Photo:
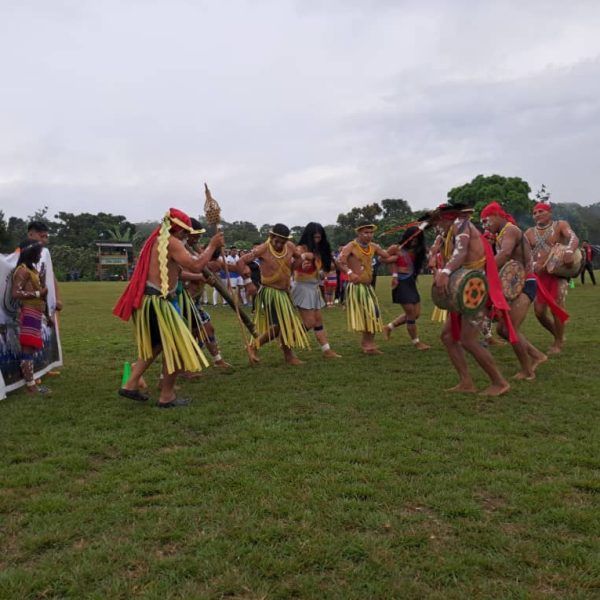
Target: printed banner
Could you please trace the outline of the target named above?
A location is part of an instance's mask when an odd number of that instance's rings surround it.
[[[18,259],[19,253],[15,252],[8,255],[0,255],[0,399],[4,399],[7,393],[25,385],[20,369],[20,348],[19,344],[18,303],[12,299],[12,275]],[[44,247],[39,266],[44,265],[46,272],[46,284],[49,290],[47,300],[51,320],[44,319],[42,335],[44,340],[44,347],[34,355],[34,369],[36,378],[40,377],[52,369],[62,366],[62,354],[58,326],[53,316],[56,308],[56,292],[54,284],[54,276],[51,258],[48,250]]]

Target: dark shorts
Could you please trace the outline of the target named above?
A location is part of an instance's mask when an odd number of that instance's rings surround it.
[[[396,304],[420,304],[420,296],[417,289],[415,277],[411,277],[404,280],[398,280],[398,284],[392,291],[392,301]]]
[[[522,293],[525,293],[529,298],[531,302],[534,302],[536,297],[537,291],[537,281],[534,279],[527,279],[523,288]]]

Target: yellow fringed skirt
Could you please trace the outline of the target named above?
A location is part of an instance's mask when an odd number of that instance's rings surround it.
[[[292,302],[288,292],[269,287],[263,286],[258,291],[255,301],[255,316],[254,321],[256,330],[259,336],[270,331],[275,326],[279,326],[282,344],[290,348],[310,348],[309,340],[303,324]]]
[[[383,324],[377,297],[372,285],[349,283],[346,289],[347,323],[349,331],[356,331],[372,333],[382,332],[383,328]]]
[[[208,362],[197,343],[186,323],[180,315],[172,302],[157,295],[144,295],[141,306],[133,313],[132,318],[134,325],[139,357],[143,360],[149,360],[153,355],[153,347],[161,345],[166,367],[169,374],[179,370],[192,371],[199,371],[209,366]]]

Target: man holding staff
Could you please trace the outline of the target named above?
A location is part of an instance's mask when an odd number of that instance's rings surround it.
[[[568,266],[574,263],[574,253],[578,246],[579,241],[568,222],[562,220],[554,221],[552,217],[552,207],[547,203],[540,202],[533,207],[533,218],[535,222],[535,226],[528,229],[525,234],[533,250],[534,268],[538,283],[536,299],[534,305],[535,314],[541,325],[553,335],[553,342],[547,352],[551,354],[557,354],[561,352],[564,342],[564,336],[565,322],[570,318],[565,308],[568,280],[548,273],[545,266],[550,253],[555,244],[565,244],[566,248],[563,257],[564,265]],[[552,320],[548,315],[548,306],[552,313]]]
[[[139,358],[133,366],[131,376],[119,391],[120,396],[136,400],[148,400],[147,396],[139,391],[141,377],[159,354],[163,354],[162,381],[158,408],[170,408],[188,405],[188,400],[176,397],[174,389],[177,375],[182,371],[198,372],[209,365],[182,317],[176,294],[177,285],[181,268],[198,273],[208,263],[214,253],[223,243],[223,235],[220,231],[210,241],[203,253],[193,257],[185,247],[184,240],[192,229],[190,217],[180,210],[172,208],[166,214],[161,225],[150,235],[141,251],[130,282],[112,313],[126,321],[133,317]]]

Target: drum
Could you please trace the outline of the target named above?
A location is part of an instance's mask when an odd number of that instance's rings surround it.
[[[572,264],[568,266],[564,265],[564,254],[567,249],[567,245],[555,244],[552,248],[544,265],[545,268],[548,273],[557,277],[569,278],[576,277],[579,275],[584,265],[583,254],[580,249],[575,249],[573,257],[574,259]]]
[[[484,273],[480,271],[471,269],[460,268],[450,275],[447,293],[434,285],[432,288],[432,299],[434,304],[439,308],[468,315],[477,313],[484,306],[488,296],[488,289],[487,280]]]
[[[522,292],[525,282],[525,270],[522,264],[515,260],[510,260],[505,263],[499,272],[500,279],[504,296],[509,301],[516,299]]]

